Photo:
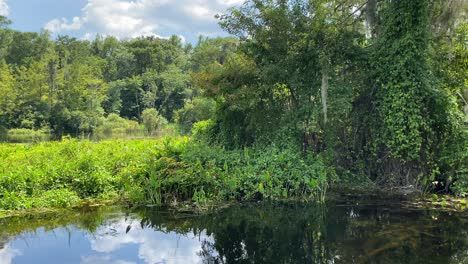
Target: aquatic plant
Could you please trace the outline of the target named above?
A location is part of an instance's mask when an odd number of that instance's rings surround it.
[[[66,207],[74,206],[88,199],[118,201],[133,204],[176,205],[180,203],[191,203],[200,206],[213,202],[240,200],[274,200],[292,198],[299,198],[307,200],[324,201],[329,179],[333,177],[334,171],[327,167],[321,156],[309,155],[290,149],[282,149],[276,146],[227,150],[219,146],[207,144],[181,137],[168,137],[163,139],[129,140],[113,140],[96,142],[65,139],[60,142],[48,142],[29,145],[0,144],[0,210],[16,210],[33,208]]]

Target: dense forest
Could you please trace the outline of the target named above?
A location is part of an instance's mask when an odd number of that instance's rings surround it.
[[[52,40],[48,32],[19,32],[9,28],[11,21],[0,16],[0,138],[7,139],[9,134],[42,132],[51,135],[51,139],[60,139],[64,136],[91,138],[114,133],[130,133],[143,130],[146,135],[163,135],[168,132],[192,135],[193,139],[227,150],[254,148],[261,149],[267,146],[294,151],[303,156],[311,155],[334,171],[328,181],[357,182],[372,182],[381,186],[411,186],[415,189],[463,193],[468,191],[468,7],[465,0],[309,0],[249,0],[239,7],[217,16],[221,27],[233,37],[215,38],[200,37],[195,46],[184,42],[176,36],[166,39],[147,37],[120,40],[111,36],[97,36],[92,42],[61,35]]]
[[[66,36],[58,36],[56,40],[51,40],[48,32],[35,33],[27,32],[19,32],[8,29],[9,20],[1,18],[0,70],[2,83],[1,90],[3,97],[0,103],[1,127],[5,129],[49,130],[57,140],[66,135],[77,136],[89,135],[100,129],[105,130],[120,128],[126,130],[138,129],[138,121],[150,124],[147,129],[154,129],[168,121],[181,123],[184,129],[189,130],[193,122],[208,119],[214,108],[214,101],[201,97],[201,89],[192,84],[191,75],[233,52],[239,42],[234,38],[207,39],[201,36],[195,49],[190,44],[184,45],[179,37],[174,36],[169,39],[162,39],[147,37],[120,41],[114,37],[98,37],[92,42],[79,40]]]

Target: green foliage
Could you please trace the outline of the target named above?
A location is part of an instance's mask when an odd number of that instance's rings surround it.
[[[223,68],[206,68],[204,76],[211,84],[203,87],[207,95],[212,95],[220,104],[214,120],[218,125],[218,132],[222,142],[228,146],[249,145],[254,143],[269,144],[281,144],[285,140],[289,144],[302,145],[304,150],[322,150],[326,144],[333,144],[337,139],[325,143],[324,131],[331,132],[330,126],[341,128],[346,125],[345,117],[350,113],[353,90],[359,84],[360,72],[357,67],[362,61],[363,48],[360,44],[364,39],[360,18],[355,16],[352,5],[344,5],[339,1],[247,1],[241,8],[232,10],[227,14],[220,17],[221,26],[242,40],[238,52],[228,57]],[[321,80],[327,80],[328,86],[323,86]],[[328,119],[324,119],[326,110]],[[325,97],[329,98],[324,105]]]
[[[194,202],[198,205],[219,201],[298,198],[318,200],[324,199],[329,179],[334,177],[334,170],[326,166],[320,156],[303,156],[300,152],[275,147],[246,149],[229,151],[217,146],[212,146],[185,138],[165,138],[157,140],[139,140],[127,141],[115,140],[96,143],[87,141],[65,140],[61,142],[40,143],[35,145],[18,145],[0,144],[0,209],[11,210],[51,207],[68,207],[77,205],[84,199],[92,198],[97,199],[120,198],[136,204],[172,204],[180,202]]]
[[[193,132],[193,144],[160,141],[154,152],[142,151],[147,155],[154,155],[153,160],[140,161],[146,169],[119,177],[109,164],[85,150],[74,165],[59,163],[69,175],[55,171],[45,178],[59,174],[56,189],[67,189],[85,198],[122,192],[133,200],[166,203],[182,200],[193,200],[200,205],[212,200],[314,196],[321,200],[327,183],[339,177],[338,182],[385,185],[411,185],[422,190],[452,191],[462,195],[467,192],[468,139],[467,134],[468,106],[468,67],[466,5],[460,1],[326,0],[296,1],[249,0],[219,17],[221,27],[237,37],[217,38],[200,37],[197,46],[185,45],[177,35],[167,39],[144,37],[127,40],[98,36],[92,43],[62,35],[52,41],[47,33],[18,32],[8,28],[10,21],[0,16],[0,140],[26,138],[30,141],[43,140],[41,129],[49,128],[52,140],[67,136],[98,139],[114,137],[187,134]],[[25,184],[19,175],[19,189],[4,189],[5,196],[31,197],[33,188],[23,190],[20,186],[40,181],[28,180]],[[304,160],[304,164],[288,165],[293,159]],[[225,169],[233,173],[233,177],[220,176]],[[103,158],[111,155],[99,148]],[[218,163],[225,156],[234,159]],[[253,152],[245,156],[244,147]],[[190,153],[192,147],[201,153]],[[285,160],[276,161],[276,155]],[[302,170],[302,177],[295,174]]]
[[[228,148],[256,145],[288,145],[326,157],[327,163],[334,166],[342,181],[373,182],[379,185],[408,185],[425,190],[431,187],[430,182],[434,180],[442,181],[446,192],[465,181],[466,161],[466,143],[461,110],[465,109],[466,67],[466,36],[462,10],[455,10],[455,6],[465,6],[459,2],[455,5],[446,1],[351,1],[348,6],[341,1],[275,1],[251,0],[219,17],[221,27],[241,39],[238,50],[229,56],[223,65],[212,64],[193,75],[193,81],[201,87],[205,95],[214,98],[218,105],[210,128],[211,138]],[[257,188],[264,190],[264,184]]]
[[[143,125],[144,125],[148,134],[151,135],[155,132],[162,127],[167,124],[167,120],[163,117],[159,115],[158,111],[156,109],[150,108],[152,109],[145,109],[142,114]]]
[[[461,124],[463,119],[456,98],[456,92],[445,87],[449,82],[444,79],[442,72],[449,68],[445,66],[437,72],[443,59],[432,61],[444,49],[442,43],[431,43],[430,32],[430,2],[425,0],[416,1],[393,1],[383,2],[381,6],[381,18],[379,34],[371,53],[373,73],[371,83],[372,89],[363,90],[368,102],[365,111],[359,119],[366,124],[368,130],[364,140],[368,143],[359,151],[364,154],[367,170],[373,172],[369,176],[379,184],[398,185],[412,185],[424,190],[432,189],[431,183],[435,180],[442,182],[443,190],[448,191],[453,180],[465,177],[459,174],[466,160],[466,142]],[[436,53],[433,49],[440,49]],[[434,75],[432,69],[436,70]]]
[[[39,197],[33,201],[33,207],[38,208],[49,208],[47,207],[56,208],[67,208],[79,205],[80,199],[76,192],[71,191],[66,189],[62,189],[58,190],[50,190],[45,192]]]
[[[381,127],[376,127],[377,133],[376,145],[384,145],[384,155],[405,161],[409,161],[420,158],[430,139],[425,138],[431,134],[430,127],[431,119],[425,118],[422,114],[429,111],[430,93],[430,83],[428,79],[427,64],[427,51],[429,38],[428,1],[421,1],[401,2],[391,1],[385,6],[383,18],[384,24],[378,47],[376,47],[375,62],[378,91],[376,101]],[[394,29],[398,27],[398,32]]]
[[[175,112],[175,119],[176,123],[180,125],[185,132],[189,132],[192,128],[194,124],[200,121],[208,120],[213,117],[215,110],[216,105],[214,101],[210,99],[202,97],[197,97],[192,100],[187,101],[183,108]]]
[[[170,140],[165,142],[165,147],[156,154],[155,161],[150,164],[149,174],[141,180],[140,186],[145,190],[147,199],[157,204],[166,204],[175,201],[184,201],[192,199],[196,203],[205,203],[209,201],[216,201],[270,199],[282,199],[294,197],[317,200],[323,200],[328,186],[328,180],[333,174],[333,170],[326,167],[319,157],[303,157],[301,153],[290,150],[281,150],[274,147],[258,149],[249,149],[228,151],[219,147],[206,145],[201,143],[187,142],[181,145],[179,141]]]
[[[194,140],[198,140],[202,142],[208,142],[213,143],[215,142],[213,129],[215,128],[215,123],[213,120],[209,119],[208,120],[200,121],[193,124],[193,127],[191,131],[192,137]]]
[[[223,65],[230,54],[236,51],[238,45],[238,41],[235,37],[220,38],[220,37],[212,39],[207,38],[200,36],[197,44],[190,59],[192,64],[193,71],[198,72],[202,70],[203,68],[208,67],[214,63],[218,64]]]
[[[192,85],[190,80],[191,70],[204,67],[208,58],[224,60],[236,47],[236,38],[218,38],[214,40],[204,39],[194,51],[188,47],[184,48],[179,37],[174,36],[169,39],[146,37],[120,41],[114,37],[98,37],[93,42],[78,40],[68,36],[59,36],[53,41],[46,32],[40,33],[15,31],[8,28],[10,21],[3,17],[0,21],[0,101],[0,126],[6,129],[24,128],[37,130],[43,127],[50,127],[54,138],[70,135],[74,137],[102,138],[102,134],[109,134],[110,125],[102,123],[105,116],[116,114],[128,120],[141,121],[143,112],[147,109],[155,109],[166,119],[173,122],[175,118],[175,112],[184,107],[185,101],[191,101],[199,92],[199,87]],[[186,126],[191,122],[198,121],[198,117],[189,117],[187,111]],[[186,133],[191,129],[184,126]]]
[[[14,77],[11,68],[7,65],[5,61],[0,58],[0,94],[2,94],[0,101],[0,126],[6,126],[12,121],[10,118],[11,114],[16,110],[14,102],[18,96],[17,91],[15,91],[14,82]]]
[[[149,153],[142,153],[148,142],[142,141],[127,142],[121,141],[110,141],[99,143],[95,143],[84,141],[66,140],[62,142],[48,143],[42,143],[35,145],[0,145],[1,150],[0,165],[0,196],[5,209],[15,209],[39,207],[54,207],[68,204],[76,204],[75,196],[79,195],[80,199],[105,197],[112,193],[118,192],[123,189],[124,179],[130,175],[141,173],[141,160],[145,160],[144,156]],[[52,204],[45,204],[46,200]]]
[[[142,130],[138,122],[130,120],[126,120],[118,115],[113,113],[103,120],[102,124],[98,126],[94,132],[94,136],[99,139],[106,138],[119,137],[132,136],[136,136],[143,135]]]
[[[2,198],[0,201],[0,208],[3,210],[18,210],[34,208],[68,208],[79,205],[80,198],[78,196],[75,192],[64,189],[58,190],[52,190],[46,191],[36,196],[28,196],[23,193],[15,192],[4,192]]]

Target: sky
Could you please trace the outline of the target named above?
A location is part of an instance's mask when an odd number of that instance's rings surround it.
[[[228,8],[241,5],[244,0],[0,0],[0,15],[6,16],[13,21],[11,28],[22,31],[34,31],[38,32],[42,29],[50,30],[52,36],[63,35],[69,35],[81,39],[93,39],[96,34],[116,36],[121,39],[125,39],[151,35],[165,38],[174,35],[178,35],[185,41],[189,43],[195,43],[199,35],[211,37],[218,36],[226,36],[224,31],[218,25],[214,15],[225,13]]]
[[[54,257],[56,263],[70,263],[93,264],[125,264],[148,263],[170,263],[175,264],[202,263],[200,253],[203,241],[213,244],[215,239],[204,231],[197,234],[190,232],[182,234],[171,231],[159,230],[142,226],[139,219],[131,215],[124,219],[118,218],[107,220],[91,234],[83,230],[76,229],[74,226],[70,226],[48,230],[41,228],[34,232],[22,234],[19,238],[10,240],[0,251],[0,263],[4,264],[21,263],[45,263],[43,259]],[[52,248],[57,249],[53,252],[46,252]]]

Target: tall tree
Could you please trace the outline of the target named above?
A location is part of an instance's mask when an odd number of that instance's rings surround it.
[[[431,16],[430,1],[426,0],[404,1],[387,1],[382,9],[381,32],[374,50],[373,65],[375,72],[375,93],[374,104],[376,116],[375,124],[371,124],[374,139],[373,143],[375,153],[377,157],[377,179],[392,184],[414,185],[427,183],[428,179],[434,179],[439,170],[436,158],[446,137],[453,134],[456,120],[449,122],[441,116],[451,116],[450,104],[447,95],[435,82],[430,70],[429,55]]]

